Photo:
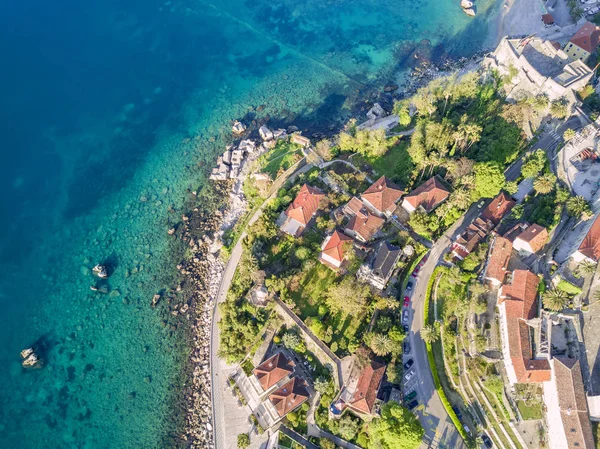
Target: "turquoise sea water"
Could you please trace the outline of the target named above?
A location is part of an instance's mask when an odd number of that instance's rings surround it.
[[[251,1],[59,0],[52,2],[32,0],[6,3],[0,15],[0,99],[1,150],[0,185],[0,448],[139,448],[170,447],[162,440],[175,432],[176,416],[171,406],[180,388],[185,348],[180,331],[161,324],[160,311],[148,307],[153,294],[174,284],[175,254],[181,251],[165,231],[180,219],[187,190],[197,190],[216,154],[230,137],[230,120],[252,114],[314,130],[339,126],[362,96],[396,79],[396,73],[421,58],[469,55],[481,47],[495,0],[478,0],[479,16],[474,21],[461,13],[457,0],[357,0]],[[37,341],[44,342],[46,367],[26,372],[20,367],[19,350]],[[112,293],[104,295],[89,290],[95,281],[89,271],[96,262],[108,260],[116,270],[108,282]]]

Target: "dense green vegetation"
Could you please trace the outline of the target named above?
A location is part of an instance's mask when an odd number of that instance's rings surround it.
[[[407,409],[399,404],[393,402],[389,402],[382,407],[380,417],[375,419],[369,424],[368,429],[369,439],[367,449],[411,449],[419,447],[424,433],[424,429],[415,416]]]

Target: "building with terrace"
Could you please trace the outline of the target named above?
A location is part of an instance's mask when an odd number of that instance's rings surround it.
[[[301,235],[317,212],[319,208],[320,201],[324,198],[324,194],[320,189],[304,184],[298,193],[296,197],[284,212],[283,211],[276,223],[280,226],[281,231],[287,234],[297,237]]]

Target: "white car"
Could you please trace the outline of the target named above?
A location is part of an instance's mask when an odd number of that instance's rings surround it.
[[[406,381],[408,381],[414,377],[416,373],[416,371],[414,370],[410,370],[404,377]]]

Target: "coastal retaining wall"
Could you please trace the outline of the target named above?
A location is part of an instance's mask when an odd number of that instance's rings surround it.
[[[313,333],[295,313],[285,304],[281,300],[276,299],[276,305],[275,309],[289,327],[298,327],[301,335],[305,342],[308,349],[316,355],[324,366],[330,367],[332,371],[332,376],[337,388],[341,388],[343,384],[342,376],[341,363],[340,359],[318,338]]]

